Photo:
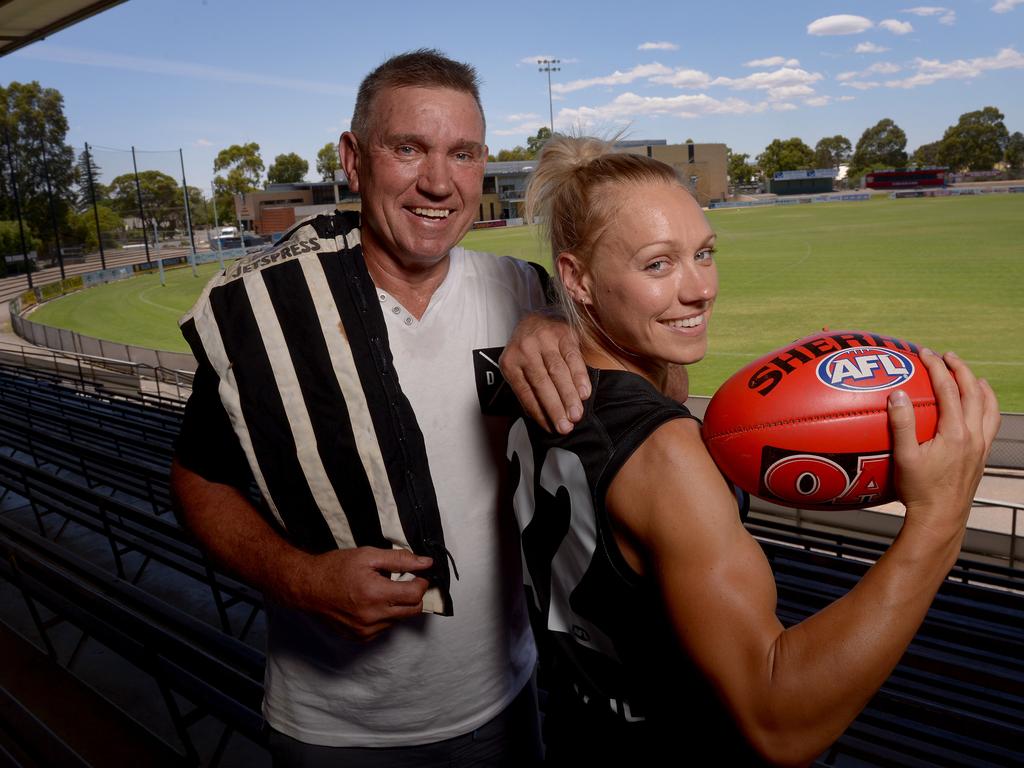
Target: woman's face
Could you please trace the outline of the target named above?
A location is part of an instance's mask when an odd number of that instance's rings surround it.
[[[718,288],[717,271],[713,256],[715,236],[698,204],[683,188],[669,183],[626,184],[606,190],[615,197],[610,201],[614,217],[596,242],[589,267],[581,267],[576,276],[578,296],[590,301],[587,308],[614,344],[642,359],[641,369],[649,368],[642,362],[687,364],[699,361],[706,353],[708,323]],[[606,349],[617,358],[616,349]],[[598,340],[607,347],[607,339]]]

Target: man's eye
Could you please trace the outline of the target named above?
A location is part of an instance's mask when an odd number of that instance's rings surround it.
[[[397,152],[402,155],[410,155],[414,154],[415,150],[412,146],[408,145],[401,145],[397,148]]]

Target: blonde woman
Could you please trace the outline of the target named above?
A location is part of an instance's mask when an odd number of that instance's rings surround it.
[[[957,558],[970,504],[1000,420],[995,395],[953,354],[921,353],[940,403],[939,434],[920,446],[914,436],[914,415],[906,395],[897,391],[888,401],[899,489],[907,510],[904,526],[890,548],[849,594],[798,625],[785,629],[777,619],[774,577],[760,547],[742,526],[736,497],[701,443],[698,423],[680,403],[666,395],[673,366],[695,363],[704,356],[718,292],[714,233],[701,210],[670,167],[645,157],[615,152],[606,141],[557,137],[546,144],[527,193],[528,215],[539,215],[548,229],[563,308],[578,332],[593,387],[582,419],[570,435],[551,434],[522,419],[510,431],[508,455],[519,478],[514,498],[532,604],[550,692],[546,729],[550,760],[579,763],[586,759],[632,760],[675,754],[683,764],[808,763],[841,734],[889,674],[914,635],[945,575]]]

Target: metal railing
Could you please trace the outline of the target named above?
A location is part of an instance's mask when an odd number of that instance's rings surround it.
[[[177,369],[165,366],[83,354],[76,354],[0,341],[0,363],[19,366],[29,373],[43,374],[57,378],[82,391],[97,392],[135,399],[185,401],[189,396],[194,375],[192,371]]]

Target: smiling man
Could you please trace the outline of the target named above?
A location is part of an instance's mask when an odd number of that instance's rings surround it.
[[[487,149],[474,69],[425,50],[393,57],[368,76],[360,88],[350,132],[343,133],[339,151],[352,188],[362,196],[362,212],[318,216],[298,224],[275,249],[214,279],[181,325],[200,363],[172,474],[182,518],[213,556],[266,593],[268,638],[264,709],[276,765],[522,765],[539,757],[532,673],[536,658],[523,600],[518,542],[510,514],[502,514],[500,474],[507,421],[480,415],[472,350],[504,346],[523,314],[546,303],[540,277],[530,264],[457,248],[478,210]],[[264,509],[250,503],[245,491],[255,480]]]

